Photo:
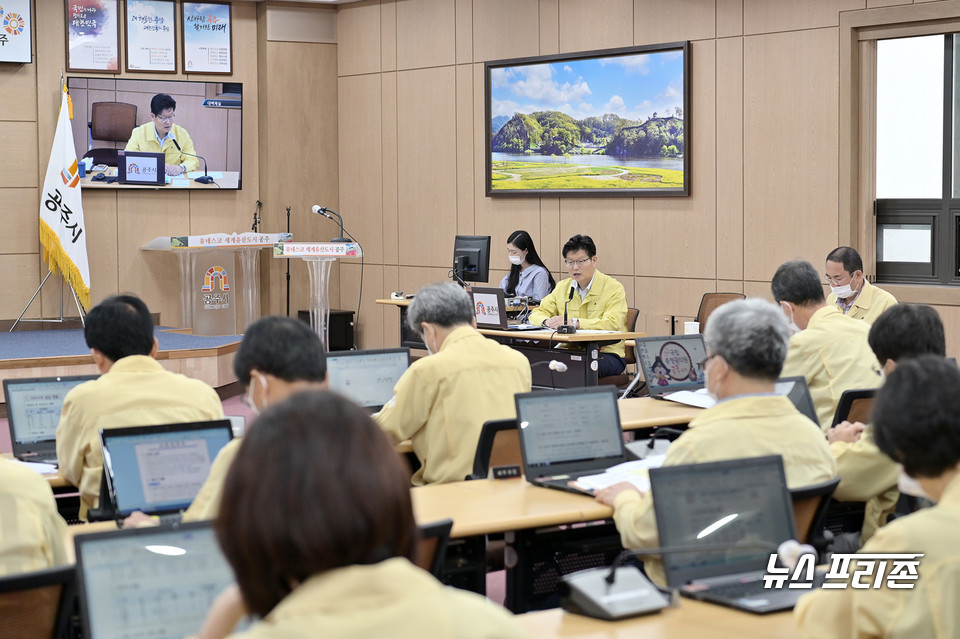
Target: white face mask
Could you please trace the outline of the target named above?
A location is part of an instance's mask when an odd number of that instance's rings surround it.
[[[855,293],[852,288],[850,284],[845,284],[847,285],[837,287],[831,286],[831,291],[840,299],[846,299],[853,296]]]
[[[795,324],[792,308],[788,305],[782,302],[781,303],[781,307],[788,319],[788,329],[790,330],[790,334],[794,335],[800,332],[802,330]]]
[[[520,265],[523,263],[524,255],[508,255],[508,258],[511,264],[516,265]]]

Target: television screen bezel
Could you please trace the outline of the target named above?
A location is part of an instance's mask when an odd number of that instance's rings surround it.
[[[454,276],[464,282],[480,282],[485,283],[489,281],[490,265],[490,257],[492,237],[488,235],[459,235],[455,235],[453,262],[453,270]],[[476,275],[469,274],[465,271],[458,274],[456,266],[457,251],[478,250],[479,256]]]
[[[683,197],[690,195],[690,74],[691,59],[689,41],[676,42],[580,52],[489,61],[484,63],[484,98],[485,118],[484,123],[485,149],[485,193],[487,197]],[[682,98],[684,151],[683,156],[683,188],[574,188],[534,189],[493,189],[492,130],[491,69],[596,59],[614,58],[629,55],[664,53],[677,50],[683,55],[683,94]]]

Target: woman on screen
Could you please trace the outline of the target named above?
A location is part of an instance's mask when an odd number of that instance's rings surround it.
[[[214,604],[200,637],[225,637],[247,611],[260,617],[242,637],[246,639],[315,637],[420,639],[427,637],[475,639],[526,637],[523,630],[507,611],[477,595],[446,587],[412,563],[419,550],[418,530],[412,510],[408,476],[387,436],[365,411],[336,393],[313,391],[299,394],[264,411],[243,442],[226,479],[216,529],[219,542],[237,578],[237,586],[224,592]]]
[[[551,292],[555,286],[555,280],[539,256],[529,233],[523,230],[516,230],[508,237],[507,244],[508,259],[511,263],[511,269],[508,275],[503,278],[500,285],[507,296],[524,296],[529,297],[538,302]]]

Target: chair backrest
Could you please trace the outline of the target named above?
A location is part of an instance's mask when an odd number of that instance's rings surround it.
[[[838,403],[832,424],[833,427],[844,421],[867,423],[870,421],[873,404],[877,389],[849,389],[843,392]]]
[[[625,324],[626,330],[628,332],[635,332],[639,313],[639,309],[628,306]],[[627,348],[625,354],[625,360],[627,364],[636,364],[635,348]]]
[[[94,102],[91,108],[91,118],[88,124],[92,139],[127,143],[133,130],[137,125],[137,107],[133,104],[118,102]]]
[[[446,550],[449,541],[453,520],[448,518],[419,526],[420,534],[420,544],[417,565],[432,574],[439,579],[443,568]]]
[[[7,639],[58,639],[67,635],[70,618],[73,610],[76,576],[74,565],[50,569],[0,578],[0,616],[3,637]]]
[[[740,293],[720,292],[714,293],[706,293],[703,295],[697,315],[697,320],[699,323],[700,332],[703,333],[710,314],[720,306],[728,302],[740,299],[745,299],[745,295]]]
[[[522,465],[522,457],[516,419],[491,420],[484,423],[478,442],[472,474],[466,477],[467,480],[476,479],[487,479],[490,466],[511,465]]]
[[[790,490],[799,542],[804,543],[816,542],[822,535],[823,526],[828,504],[833,493],[840,482],[840,477],[835,477],[827,481],[813,485]]]

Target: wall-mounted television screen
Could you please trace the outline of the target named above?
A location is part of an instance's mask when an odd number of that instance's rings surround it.
[[[486,134],[486,196],[572,196],[689,196],[689,42],[660,45],[485,62]]]
[[[107,168],[92,171],[81,182],[83,188],[239,189],[242,185],[242,114],[243,84],[234,82],[204,82],[148,79],[68,77],[67,83],[73,106],[72,128],[78,159],[86,155],[97,160],[96,164],[108,164]],[[195,155],[200,156],[184,175],[167,177],[163,186],[123,184],[116,176],[116,151],[124,150],[130,137],[131,128],[152,122],[150,103],[157,93],[166,93],[176,101],[174,124],[184,128],[192,141]]]

